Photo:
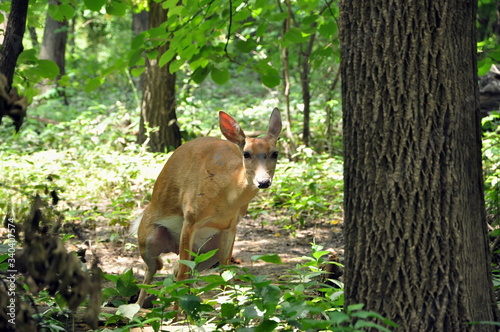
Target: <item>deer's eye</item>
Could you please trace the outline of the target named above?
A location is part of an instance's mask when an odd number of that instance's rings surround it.
[[[272,153],[271,156],[272,159],[277,159],[278,157],[278,152],[276,151]]]
[[[244,158],[247,159],[251,158],[251,154],[249,152],[245,151],[243,153]]]

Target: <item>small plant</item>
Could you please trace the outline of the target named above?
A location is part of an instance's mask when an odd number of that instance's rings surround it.
[[[140,285],[158,297],[152,310],[144,316],[133,316],[139,309],[137,305],[121,305],[116,315],[106,317],[108,322],[116,322],[127,317],[128,327],[151,325],[155,331],[160,331],[163,323],[172,324],[177,313],[170,309],[176,302],[186,318],[178,323],[196,326],[212,326],[215,330],[236,331],[270,331],[274,330],[295,331],[358,331],[363,328],[374,328],[380,331],[390,331],[388,327],[397,327],[394,323],[373,312],[363,310],[363,304],[344,306],[342,284],[337,281],[334,285],[324,282],[322,266],[326,264],[340,264],[324,259],[328,252],[320,246],[313,245],[312,255],[304,258],[305,262],[298,265],[285,276],[277,280],[263,276],[256,276],[237,266],[218,267],[220,274],[200,275],[195,269],[196,265],[214,255],[215,251],[199,255],[193,254],[194,261],[180,262],[188,265],[191,270],[191,278],[177,283],[172,275],[168,276],[161,282],[153,286]],[[134,281],[128,270],[123,276],[110,278],[116,282],[116,291],[125,295],[133,288],[129,283]],[[281,264],[281,259],[276,255],[260,255],[252,258],[272,264]],[[128,284],[125,293],[119,290]]]

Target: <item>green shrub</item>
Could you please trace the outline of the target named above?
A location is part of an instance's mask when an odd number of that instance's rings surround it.
[[[145,286],[148,292],[157,296],[156,306],[144,316],[133,316],[140,308],[135,304],[128,304],[119,307],[119,315],[106,315],[107,322],[115,323],[120,319],[128,321],[127,326],[121,329],[150,325],[158,332],[163,324],[172,324],[176,313],[168,309],[176,301],[185,315],[185,320],[178,323],[204,327],[209,329],[231,331],[270,331],[274,330],[293,331],[358,331],[362,328],[369,327],[384,331],[390,331],[386,326],[395,327],[395,324],[375,313],[363,310],[363,304],[344,307],[343,296],[343,289],[322,282],[323,266],[327,264],[339,264],[325,260],[328,251],[323,251],[321,246],[313,245],[312,255],[304,258],[304,263],[299,264],[285,276],[277,280],[272,278],[250,274],[244,269],[233,266],[219,268],[220,274],[201,275],[193,269],[197,264],[213,255],[215,251],[201,255],[194,255],[194,262],[185,262],[191,269],[193,278],[177,283],[171,274],[154,286]],[[253,260],[262,260],[270,264],[282,263],[277,255],[254,256]],[[136,290],[135,284],[132,280],[129,284],[130,289]],[[126,280],[130,280],[131,272],[125,272]],[[117,285],[120,278],[112,277],[116,279],[118,292],[123,286]],[[337,280],[336,284],[343,285]]]

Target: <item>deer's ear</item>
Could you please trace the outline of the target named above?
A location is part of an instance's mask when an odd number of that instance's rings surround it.
[[[274,108],[271,115],[270,119],[268,132],[267,135],[270,136],[275,137],[273,138],[277,139],[282,129],[282,124],[280,112],[278,108]]]
[[[243,131],[239,125],[236,120],[234,120],[231,116],[221,110],[219,113],[219,122],[221,131],[224,136],[231,142],[236,144],[242,148],[245,144],[245,139],[246,137]]]

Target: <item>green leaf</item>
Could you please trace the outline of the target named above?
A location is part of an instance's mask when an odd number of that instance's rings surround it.
[[[229,80],[230,76],[229,71],[225,68],[213,68],[213,69],[211,72],[211,77],[214,82],[220,85],[222,85],[226,83]]]
[[[207,77],[211,70],[211,67],[209,66],[205,67],[199,67],[192,73],[191,77],[195,83],[199,84],[199,83],[203,82],[206,77]]]
[[[59,292],[55,294],[54,299],[56,303],[60,308],[65,308],[63,307],[67,306],[67,302],[60,292]]]
[[[71,5],[67,4],[53,5],[49,4],[48,10],[49,14],[54,20],[61,21],[67,20],[71,19],[74,15],[75,11],[73,7]]]
[[[269,3],[267,0],[257,0],[254,5],[254,8],[259,9],[257,8],[262,8]]]
[[[144,45],[145,37],[146,33],[144,31],[133,38],[131,45],[132,50],[136,51],[138,49],[143,47]]]
[[[264,22],[258,26],[255,35],[256,33],[256,37],[261,37],[265,35],[267,31],[268,25],[268,23]]]
[[[136,283],[136,280],[133,274],[131,269],[120,275],[116,284],[117,289],[121,295],[125,297],[129,297],[136,294],[139,290],[139,289]]]
[[[18,58],[18,63],[20,63],[33,62],[38,60],[37,57],[37,53],[35,49],[27,49],[20,53],[20,54]]]
[[[239,40],[236,44],[236,48],[242,52],[244,53],[248,53],[252,51],[256,48],[257,44],[258,43],[254,41],[256,40],[249,38],[251,39],[245,40],[247,41]]]
[[[61,4],[59,7],[59,9],[65,19],[67,20],[71,19],[74,15],[75,14],[75,10],[72,5],[66,4]]]
[[[390,330],[386,328],[381,325],[377,324],[373,322],[361,320],[359,320],[355,323],[354,327],[356,330],[364,328],[375,328],[380,331],[387,332],[391,332]]]
[[[251,305],[244,307],[243,313],[243,317],[245,317],[248,321],[248,319],[252,319],[260,317],[259,313],[257,312],[257,308],[255,304],[251,304]]]
[[[142,49],[137,49],[130,52],[129,53],[129,57],[128,66],[131,67],[135,66],[139,61],[142,57]]]
[[[328,315],[332,323],[336,325],[340,325],[346,322],[349,322],[350,320],[350,316],[343,312],[339,311],[332,311],[334,312],[329,312]]]
[[[93,11],[100,11],[100,10],[104,4],[105,4],[106,0],[84,0],[84,3],[87,8]]]
[[[273,15],[269,17],[269,21],[282,21],[289,16],[287,12],[281,12],[281,13]]]
[[[117,275],[111,274],[107,274],[103,273],[101,275],[106,279],[116,284],[117,280],[118,282],[119,276]]]
[[[301,9],[305,12],[309,12],[317,8],[318,4],[318,0],[298,0],[297,2],[300,8]]]
[[[487,74],[491,68],[493,64],[492,59],[488,57],[488,58],[483,59],[478,62],[478,76],[483,76]]]
[[[181,263],[188,266],[190,268],[188,269],[194,270],[196,266],[196,263],[194,261],[186,260],[179,260],[179,263]]]
[[[308,331],[316,331],[325,330],[332,331],[329,328],[331,324],[329,321],[322,320],[306,319],[301,319],[300,322],[302,323],[301,330]]]
[[[57,84],[62,87],[66,87],[70,85],[70,79],[68,75],[64,75],[58,80]]]
[[[117,310],[117,314],[120,314],[130,320],[132,320],[137,313],[139,312],[140,308],[140,307],[138,304],[134,303],[132,304],[130,304],[120,305]]]
[[[56,78],[59,75],[60,71],[58,66],[55,62],[48,60],[42,60],[44,59],[36,61],[38,65],[37,68],[37,73],[41,76],[45,78],[52,79]]]
[[[179,301],[179,305],[185,310],[189,313],[190,313],[197,309],[200,305],[202,301],[200,300],[202,299],[197,296],[189,294],[180,297]]]
[[[124,3],[120,1],[112,0],[106,7],[106,11],[109,15],[118,16],[124,16],[128,8],[128,6]]]
[[[236,271],[232,270],[227,270],[223,272],[222,272],[221,276],[223,279],[223,280],[227,282],[228,281],[234,278],[236,274]]]
[[[173,59],[176,53],[175,50],[176,49],[170,48],[165,52],[164,52],[160,58],[159,63],[158,63],[160,67],[162,67]]]
[[[302,35],[302,31],[298,28],[292,28],[284,35],[283,39],[292,43],[302,43],[306,41],[306,37]]]
[[[185,63],[185,61],[181,59],[176,59],[171,62],[169,66],[169,71],[170,73],[174,73],[180,69]]]
[[[221,310],[221,317],[227,319],[234,318],[237,314],[239,310],[234,304],[230,303],[223,303],[222,302],[220,312]]]
[[[117,288],[113,288],[109,287],[111,288],[106,288],[103,290],[102,291],[102,299],[106,301],[112,297],[116,297],[120,296],[119,292],[115,289]]]
[[[9,264],[8,264],[7,260],[9,256],[8,254],[2,254],[4,255],[0,255],[0,270],[5,270],[9,268]]]
[[[273,320],[267,319],[260,324],[256,327],[254,331],[257,332],[264,332],[273,331],[277,326],[278,324],[279,323]]]
[[[100,87],[104,82],[104,78],[100,77],[96,77],[92,79],[88,80],[84,89],[86,93],[88,93]]]
[[[303,18],[301,24],[303,26],[311,26],[315,24],[318,21],[319,15],[315,14],[311,14]]]
[[[142,67],[138,67],[132,68],[131,73],[132,76],[137,77],[141,76],[144,72],[145,71],[145,67],[141,66]]]
[[[218,250],[219,249],[217,249],[204,253],[198,255],[194,258],[194,262],[197,264],[201,263],[202,262],[206,261],[215,255]]]
[[[251,11],[246,8],[242,8],[242,9],[236,12],[233,16],[233,21],[236,22],[240,22],[245,20],[251,15]]]
[[[280,83],[280,79],[279,75],[269,74],[262,74],[261,77],[262,83],[269,88],[273,88],[279,85]]]
[[[151,60],[156,59],[158,56],[158,52],[159,54],[158,50],[154,49],[156,50],[149,51],[151,52],[146,53],[147,58]]]
[[[364,307],[364,304],[362,303],[358,303],[360,304],[354,304],[350,305],[347,307],[347,311],[350,312],[360,310]]]
[[[167,0],[162,3],[162,8],[164,9],[168,9],[172,8],[177,5],[177,3],[180,1],[176,0]]]
[[[327,23],[321,25],[318,30],[321,36],[325,37],[326,38],[330,38],[337,32],[338,28],[338,27],[335,21],[334,20],[330,20],[326,22]]]
[[[323,256],[329,254],[329,251],[315,251],[317,252],[313,252],[312,256],[317,260]]]
[[[254,261],[259,260],[261,260],[265,262],[276,264],[282,264],[282,262],[280,258],[277,254],[268,254],[266,255],[255,255],[250,258]]]

